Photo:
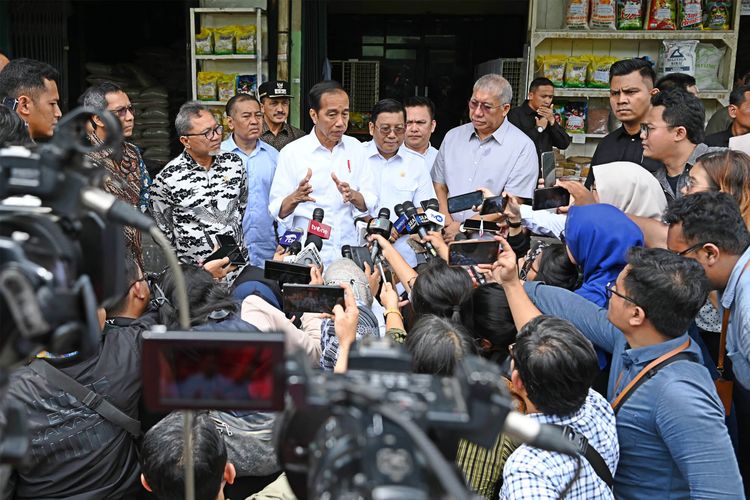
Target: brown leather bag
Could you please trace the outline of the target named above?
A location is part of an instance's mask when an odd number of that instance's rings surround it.
[[[730,415],[731,411],[733,392],[733,381],[724,378],[724,364],[726,353],[726,337],[730,312],[728,309],[724,309],[722,320],[722,324],[719,349],[719,353],[717,363],[717,369],[719,373],[719,378],[715,380],[716,389],[719,397],[724,407],[726,416]]]

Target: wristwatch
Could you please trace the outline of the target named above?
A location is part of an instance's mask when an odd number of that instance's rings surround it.
[[[511,228],[516,228],[516,229],[521,227],[522,223],[520,220],[516,222],[514,222],[509,219],[508,220],[508,226]]]
[[[538,126],[537,129],[538,133],[542,133],[544,130],[544,128],[540,126]]]

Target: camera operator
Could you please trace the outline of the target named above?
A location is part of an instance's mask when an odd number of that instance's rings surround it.
[[[184,498],[185,484],[184,486],[183,438],[184,412],[172,412],[146,433],[143,441],[141,462],[142,466],[141,482],[144,488],[150,492],[159,500],[176,500]],[[224,488],[226,484],[233,484],[236,477],[235,467],[228,459],[224,438],[207,412],[199,412],[194,417],[192,430],[195,472],[196,498],[203,500],[224,500]],[[291,500],[295,499],[283,474],[266,489],[248,498],[260,500],[264,499]]]
[[[15,111],[27,125],[29,136],[35,141],[52,137],[56,125],[62,114],[59,105],[60,100],[57,83],[60,77],[58,71],[47,63],[27,58],[19,58],[11,61],[0,72],[0,98],[5,106]]]
[[[0,147],[4,147],[14,145],[18,145],[27,146],[32,143],[25,124],[21,118],[14,112],[10,109],[0,105]]]
[[[619,451],[614,413],[605,399],[590,387],[598,373],[597,356],[591,343],[570,322],[549,316],[537,316],[523,327],[511,349],[511,391],[522,398],[529,416],[542,423],[566,426],[587,439],[589,448],[595,450],[593,461],[581,458],[581,472],[569,491],[570,498],[615,498],[608,484],[617,466]],[[572,457],[523,445],[511,454],[503,469],[503,483],[499,498],[553,498],[561,494],[564,487],[573,477],[578,466]]]

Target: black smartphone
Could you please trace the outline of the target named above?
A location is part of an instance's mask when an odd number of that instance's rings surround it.
[[[499,242],[492,240],[469,240],[463,241],[453,242],[449,244],[449,265],[454,266],[469,266],[473,265],[494,263],[497,259],[499,248]]]
[[[570,193],[562,187],[556,186],[556,187],[536,189],[534,192],[532,207],[533,210],[543,210],[556,208],[568,205],[570,201]]]
[[[541,163],[542,177],[544,181],[544,187],[548,188],[554,186],[555,182],[555,166],[556,168],[554,153],[552,152],[543,152],[541,155]]]
[[[344,306],[344,289],[338,286],[305,285],[301,284],[285,284],[282,291],[283,299],[283,308],[285,313],[302,313],[306,312],[317,313],[332,313],[334,306],[337,304]]]
[[[217,234],[215,237],[218,244],[219,248],[205,259],[205,262],[221,259],[229,256],[230,264],[238,266],[244,266],[246,262],[241,250],[233,236],[229,234]]]
[[[299,264],[266,260],[264,267],[264,278],[276,281],[282,286],[287,283],[296,284],[309,284],[311,279],[310,272],[310,266],[303,265]]]
[[[498,222],[490,221],[485,221],[482,225],[480,220],[474,219],[468,219],[463,222],[463,226],[465,230],[476,231],[480,231],[480,229],[486,232],[500,232],[503,228]]]
[[[480,215],[485,215],[495,213],[499,213],[503,212],[505,208],[505,204],[507,200],[502,196],[493,196],[495,197],[485,198],[480,211]]]
[[[473,192],[451,197],[447,201],[449,214],[468,210],[475,206],[478,207],[483,203],[483,194],[481,190]]]

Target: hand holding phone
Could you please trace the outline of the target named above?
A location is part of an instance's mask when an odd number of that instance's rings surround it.
[[[556,186],[556,187],[537,189],[534,192],[532,206],[532,210],[546,210],[568,205],[570,201],[570,193],[562,187]]]
[[[226,257],[229,257],[231,265],[242,266],[246,264],[246,261],[239,246],[233,236],[229,234],[219,234],[215,236],[219,248],[216,250],[204,260],[204,263]]]
[[[472,207],[477,207],[481,206],[484,199],[482,190],[455,196],[448,198],[447,203],[449,213],[456,213],[472,209]]]
[[[505,198],[502,196],[492,196],[494,197],[485,198],[480,211],[480,215],[485,215],[495,213],[500,213],[504,211],[506,202]]]
[[[345,303],[344,288],[337,286],[307,285],[297,284],[285,284],[282,291],[284,312],[288,314],[293,313],[302,313],[307,312],[332,314],[334,308],[337,304],[343,307]]]
[[[493,263],[497,258],[499,246],[497,241],[493,240],[470,240],[449,243],[449,265],[454,266],[468,266]]]

